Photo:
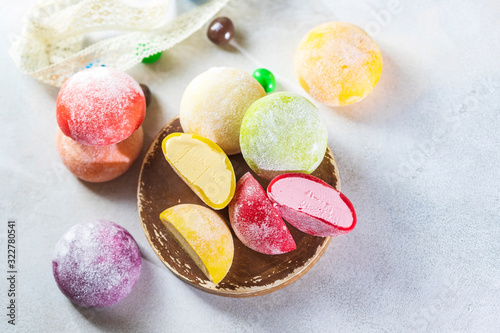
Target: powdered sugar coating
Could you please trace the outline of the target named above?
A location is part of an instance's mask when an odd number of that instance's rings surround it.
[[[238,181],[235,195],[229,206],[229,214],[231,225],[237,237],[248,247],[258,252],[266,254],[282,254],[294,250],[296,245],[289,231],[277,210],[268,198],[264,190],[257,181],[250,173],[247,173]]]
[[[142,261],[140,251],[133,237],[122,227],[110,221],[101,220],[97,221],[78,224],[69,229],[56,244],[52,263],[54,276],[60,290],[75,304],[85,307],[106,307],[117,303],[128,295],[139,278]]]
[[[92,146],[79,143],[66,136],[58,129],[57,133],[56,144],[57,150],[61,159],[64,164],[76,177],[89,182],[103,182],[111,180],[118,177],[127,171],[140,154],[143,144],[143,131],[142,126],[129,137],[119,143],[103,146]]]
[[[180,108],[180,121],[184,132],[198,135],[208,138],[218,145],[228,155],[235,154],[240,152],[239,138],[241,122],[245,113],[252,103],[266,95],[264,88],[249,74],[236,68],[215,67],[199,75],[190,82],[183,95]]]
[[[145,116],[146,104],[143,92],[138,83],[126,73],[107,67],[92,67],[74,75],[62,86],[57,99],[57,121],[63,133],[78,142],[89,145],[107,145],[119,142],[131,135],[142,123]]]
[[[352,24],[343,22],[331,22],[317,26],[303,38],[295,54],[295,71],[300,84],[314,99],[331,106],[337,106],[355,103],[365,98],[373,89],[379,80],[382,70],[382,56],[376,44],[364,30]]]
[[[319,117],[318,109],[309,101],[300,95],[288,92],[279,92],[267,96],[253,103],[244,116],[240,131],[240,144],[243,157],[252,170],[265,179],[271,179],[280,174],[290,172],[311,173],[317,168],[323,159],[327,147],[328,133],[326,127]]]

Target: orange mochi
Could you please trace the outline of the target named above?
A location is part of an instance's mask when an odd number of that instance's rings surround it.
[[[222,218],[211,209],[199,205],[191,204],[180,204],[167,209],[160,214],[160,219],[168,230],[186,252],[209,279],[216,285],[224,278],[231,267],[234,255],[234,245],[232,236],[228,227]]]
[[[375,87],[382,73],[382,55],[377,45],[365,31],[357,26],[346,22],[328,22],[314,28],[302,39],[295,55],[295,72],[301,86],[316,100],[330,106],[341,106],[358,102],[365,98]]]
[[[141,126],[128,138],[118,143],[104,146],[93,146],[80,143],[63,134],[59,128],[57,129],[56,146],[60,157],[63,163],[72,174],[81,179],[90,182],[103,182],[111,180],[121,175],[127,171],[140,154],[143,144],[143,130]]]

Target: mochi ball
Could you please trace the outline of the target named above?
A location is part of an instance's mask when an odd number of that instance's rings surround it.
[[[346,22],[329,22],[313,28],[302,40],[296,51],[295,58],[295,72],[301,86],[316,100],[330,106],[341,106],[358,102],[365,98],[375,87],[382,73],[382,55],[377,45],[365,31],[357,26]]]
[[[252,103],[266,95],[262,86],[249,74],[236,68],[219,67],[210,69],[194,78],[186,88],[182,97],[180,108],[180,122],[184,132],[199,135],[213,141],[228,155],[240,153],[239,135],[241,122],[245,113]]]
[[[140,276],[142,260],[139,249],[135,241],[127,230],[113,222],[102,220],[97,221],[78,224],[69,229],[56,244],[52,264],[54,277],[59,288],[72,302],[83,307],[96,308],[111,306],[126,297],[131,291]]]
[[[62,132],[76,141],[88,145],[104,146],[117,143],[125,139],[141,126],[145,116],[146,108],[145,96],[141,87],[132,77],[122,71],[108,67],[92,67],[75,74],[69,78],[61,88],[58,95],[56,105],[56,119]]]
[[[139,156],[143,145],[143,129],[141,125],[131,136],[118,143],[104,146],[96,146],[86,145],[73,140],[63,134],[61,130],[57,130],[56,144],[56,148],[63,163],[72,174],[81,179],[90,182],[105,182],[116,178],[125,173]]]
[[[310,174],[318,167],[324,158],[327,146],[328,134],[326,126],[320,119],[318,109],[308,100],[300,95],[288,92],[278,92],[260,99],[252,104],[245,115],[241,126],[240,141],[242,154],[249,167],[261,177],[269,180],[280,174],[294,172]]]

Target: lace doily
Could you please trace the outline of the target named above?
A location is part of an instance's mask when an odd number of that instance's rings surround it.
[[[73,74],[95,64],[113,67],[125,71],[143,60],[142,59],[167,49],[182,41],[199,29],[230,0],[212,0],[168,22],[164,23],[168,2],[164,1],[160,4],[147,7],[136,7],[128,5],[119,0],[43,0],[33,7],[26,15],[22,35],[13,44],[10,50],[10,54],[19,69],[24,73],[42,82],[59,87]],[[102,40],[84,48],[84,35],[93,32],[110,30],[127,32],[118,36]]]

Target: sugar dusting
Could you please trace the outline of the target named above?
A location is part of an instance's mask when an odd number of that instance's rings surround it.
[[[118,143],[104,146],[91,146],[79,143],[66,136],[58,129],[56,144],[57,150],[61,159],[67,168],[77,177],[84,180],[92,182],[101,182],[110,180],[115,178],[126,172],[139,155],[143,144],[143,131],[142,126],[128,138]]]
[[[128,137],[141,125],[145,115],[145,98],[142,90],[137,82],[127,74],[118,70],[106,67],[94,67],[73,75],[62,87],[58,96],[57,105],[57,118],[62,131],[67,135],[79,142],[90,145],[104,145],[116,143]]]
[[[296,53],[295,60],[296,73],[303,88],[319,101],[334,106],[352,103],[363,99],[374,87],[378,81],[380,75],[374,70],[382,61],[381,54],[375,42],[360,28],[349,23],[337,22],[323,24],[313,29],[309,34],[305,36]]]
[[[266,95],[264,89],[252,76],[245,72],[237,69],[224,67],[214,67],[196,77],[187,87],[182,98],[180,112],[180,119],[183,130],[188,133],[196,134],[210,139],[222,148],[228,155],[240,152],[239,142],[240,126],[245,113],[252,103]]]
[[[250,173],[246,173],[238,182],[235,195],[229,206],[229,214],[232,227],[236,235],[245,245],[258,252],[268,254],[279,254],[288,252],[295,249],[296,245],[290,233],[278,212],[266,195],[265,191]]]
[[[285,92],[278,92],[263,98],[253,104],[244,117],[241,129],[241,143],[242,153],[246,161],[254,170],[286,172],[302,172],[309,173],[315,170],[323,160],[326,149],[328,132],[326,127],[321,121],[317,108],[305,98],[296,94]]]
[[[122,227],[112,222],[101,220],[97,221],[79,224],[73,227],[60,239],[56,245],[53,258],[53,271],[55,279],[60,289],[72,302],[85,307],[105,307],[116,303],[128,295],[138,279],[140,274],[142,261],[139,249],[131,235]]]

